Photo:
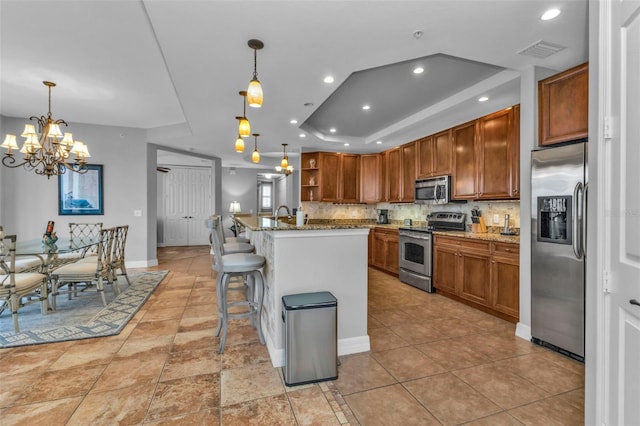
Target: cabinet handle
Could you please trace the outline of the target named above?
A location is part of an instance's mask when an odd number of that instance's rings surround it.
[[[511,250],[508,248],[505,249],[506,252],[510,252]]]
[[[633,305],[640,306],[640,302],[639,301],[635,299],[632,299],[628,302]]]

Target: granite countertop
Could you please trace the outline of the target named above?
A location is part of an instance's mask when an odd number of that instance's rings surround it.
[[[252,231],[285,231],[308,230],[350,229],[363,228],[371,227],[368,224],[360,222],[353,223],[336,221],[319,221],[319,223],[311,219],[309,224],[298,226],[281,221],[277,221],[271,218],[259,216],[240,216],[236,218],[240,223]]]
[[[286,231],[309,230],[347,229],[364,228],[375,228],[399,229],[405,225],[402,223],[379,224],[372,220],[354,219],[310,219],[308,224],[302,226],[298,226],[281,221],[277,221],[269,217],[254,216],[238,216],[237,219],[242,225],[253,231]],[[441,235],[480,240],[519,244],[520,240],[520,235],[502,235],[498,232],[477,233],[461,231],[434,231],[433,235]]]

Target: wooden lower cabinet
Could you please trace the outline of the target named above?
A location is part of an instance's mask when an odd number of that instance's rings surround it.
[[[519,249],[518,244],[494,242],[446,236],[435,235],[433,250],[433,283],[437,292],[455,299],[507,320],[514,322],[519,321]]]
[[[371,228],[369,239],[369,256],[370,266],[374,267],[397,276],[399,271],[399,241],[398,230],[379,227]]]

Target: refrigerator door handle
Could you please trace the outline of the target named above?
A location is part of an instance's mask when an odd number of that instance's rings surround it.
[[[584,186],[582,200],[582,229],[581,233],[582,249],[582,255],[586,257],[587,253],[587,219],[588,191],[589,187],[588,183],[585,183]]]
[[[582,254],[581,229],[581,223],[579,223],[579,216],[581,216],[578,209],[579,205],[578,200],[578,196],[582,189],[582,183],[578,182],[575,187],[573,192],[573,196],[572,233],[572,247],[574,254],[577,259],[582,259]]]

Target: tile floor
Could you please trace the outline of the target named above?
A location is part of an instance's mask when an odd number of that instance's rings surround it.
[[[120,335],[104,338],[0,350],[0,425],[161,425],[243,425],[247,424],[318,425],[428,425],[432,424],[513,425],[583,425],[584,369],[581,364],[513,336],[515,326],[440,296],[420,292],[379,271],[370,270],[369,301],[369,329],[372,352],[341,357],[338,381],[288,388],[283,383],[281,369],[272,369],[266,348],[258,343],[255,331],[245,322],[236,321],[230,329],[225,354],[217,354],[217,339],[212,335],[216,325],[215,280],[207,247],[158,250],[159,268],[172,271]]]

